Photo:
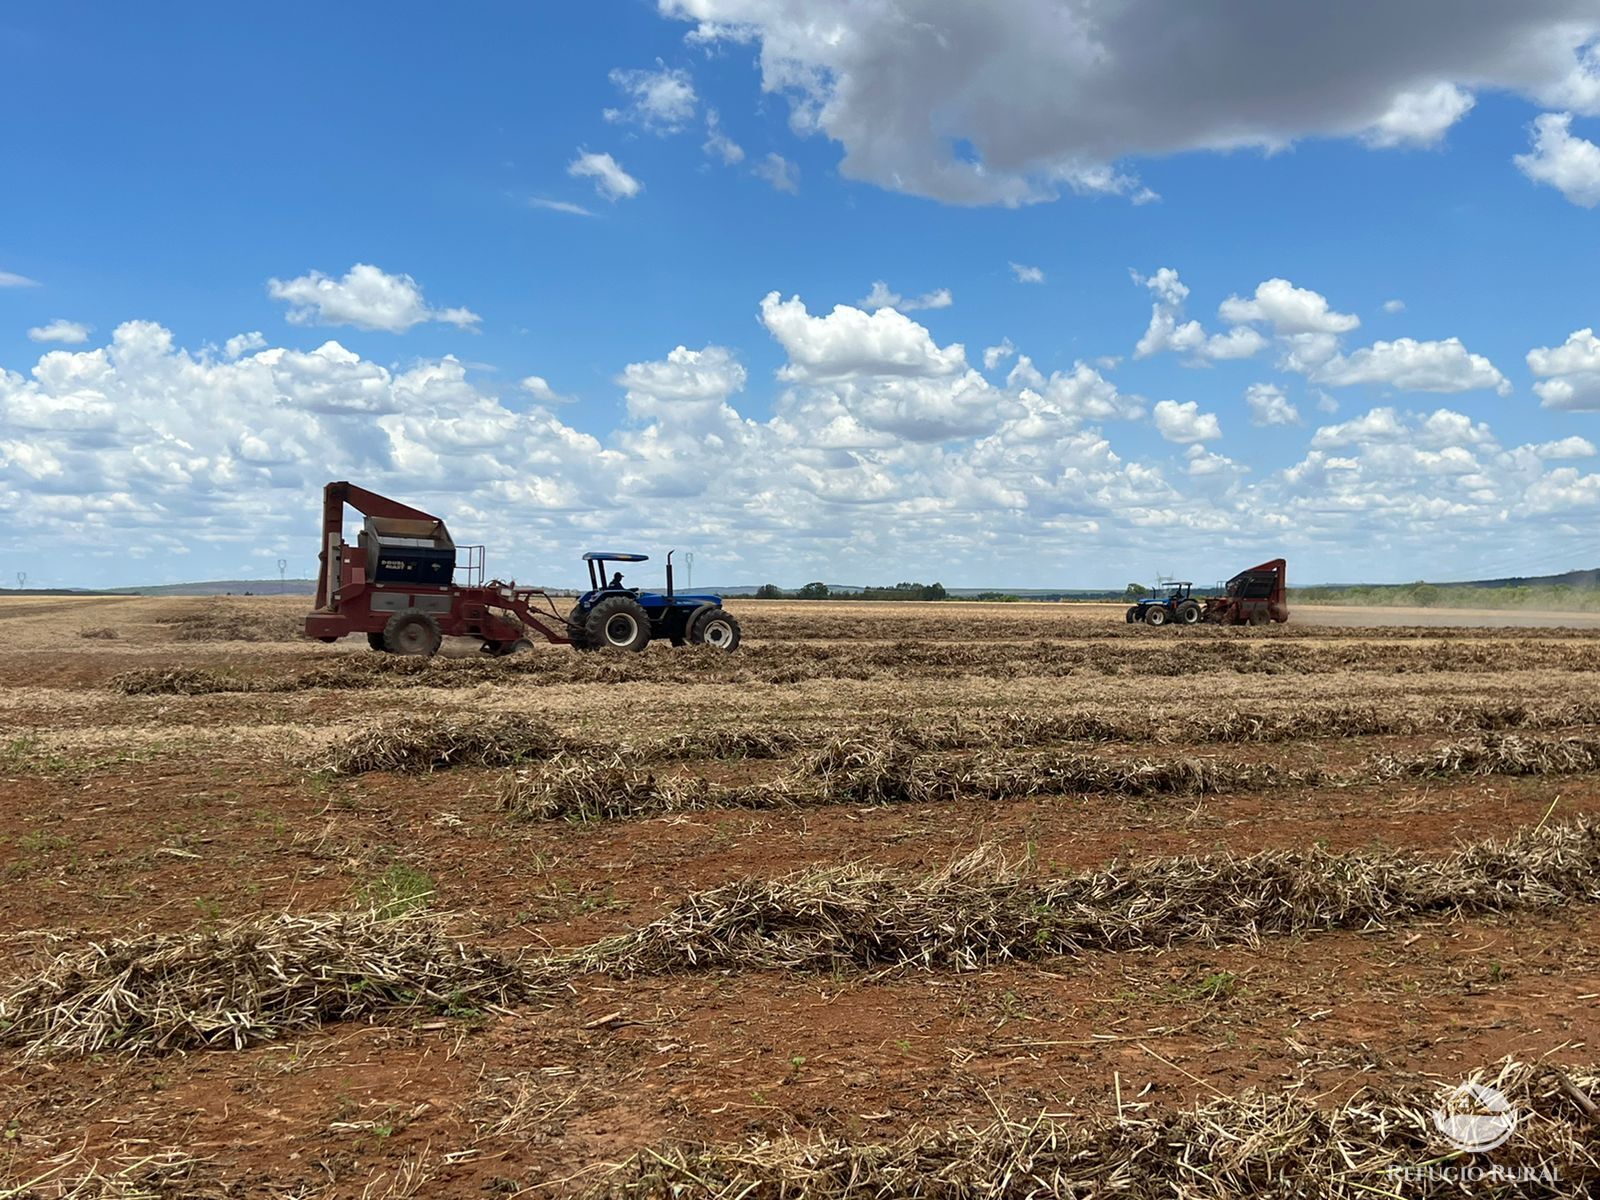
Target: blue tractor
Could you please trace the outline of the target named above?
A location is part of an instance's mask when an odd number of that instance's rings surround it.
[[[1165,595],[1155,594],[1143,597],[1127,610],[1126,619],[1128,623],[1143,623],[1153,626],[1163,626],[1169,624],[1195,624],[1201,620],[1203,610],[1200,602],[1191,595],[1193,584],[1187,581],[1176,581],[1161,585],[1167,589]]]
[[[568,634],[573,646],[583,652],[603,649],[641,651],[654,639],[666,638],[673,645],[705,645],[732,652],[739,645],[741,636],[738,620],[723,608],[720,595],[675,592],[672,553],[667,554],[665,594],[625,586],[620,569],[607,578],[608,565],[648,561],[644,554],[589,551],[582,556],[589,569],[591,589],[580,597],[567,617]]]

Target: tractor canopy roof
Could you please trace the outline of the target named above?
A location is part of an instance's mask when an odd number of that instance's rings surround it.
[[[643,554],[591,551],[583,554],[582,561],[636,562],[648,561],[648,556]]]

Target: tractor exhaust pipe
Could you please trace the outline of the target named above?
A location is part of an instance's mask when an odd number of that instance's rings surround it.
[[[666,561],[666,574],[667,598],[670,603],[674,596],[674,569],[672,561],[672,556],[675,550],[669,550]]]

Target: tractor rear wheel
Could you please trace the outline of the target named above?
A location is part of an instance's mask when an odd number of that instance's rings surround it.
[[[651,629],[648,615],[642,606],[629,596],[611,596],[602,600],[589,611],[585,627],[586,640],[596,648],[638,652],[645,649],[650,639]]]
[[[1160,627],[1168,623],[1169,614],[1166,608],[1161,605],[1152,604],[1148,607],[1144,615],[1145,622],[1152,627]]]
[[[1187,625],[1198,623],[1201,617],[1201,610],[1199,604],[1191,601],[1178,605],[1175,616],[1179,623]]]
[[[429,614],[412,611],[398,613],[389,619],[382,634],[385,648],[390,653],[413,656],[431,657],[437,653],[442,643],[442,635],[438,622]]]
[[[1140,607],[1135,605],[1127,609],[1126,618],[1126,622],[1130,624],[1137,623],[1141,620]]]
[[[370,632],[365,635],[370,648],[375,651],[382,652],[386,650],[384,639],[384,634],[380,632]]]
[[[718,606],[701,614],[695,621],[690,633],[690,639],[693,644],[704,645],[730,652],[737,648],[741,639],[741,631],[737,619]]]

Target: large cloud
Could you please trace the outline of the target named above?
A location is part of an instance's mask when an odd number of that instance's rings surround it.
[[[784,355],[776,370],[755,375],[732,348],[714,343],[620,366],[613,382],[628,412],[617,428],[578,429],[560,381],[533,376],[499,394],[454,357],[395,366],[366,359],[336,341],[271,346],[258,332],[237,335],[222,349],[183,350],[164,327],[140,320],[119,325],[104,345],[42,353],[27,374],[0,371],[0,493],[17,555],[71,566],[71,583],[271,574],[280,554],[308,571],[318,489],[327,478],[349,477],[449,516],[461,536],[490,543],[493,570],[551,582],[574,581],[579,551],[616,538],[641,547],[692,546],[720,582],[937,576],[947,581],[1105,581],[1149,571],[1152,558],[1179,565],[1276,548],[1326,561],[1349,546],[1368,577],[1448,553],[1465,537],[1501,533],[1524,551],[1567,524],[1586,526],[1600,500],[1592,442],[1567,432],[1506,449],[1485,422],[1450,409],[1379,408],[1315,431],[1302,460],[1276,473],[1214,442],[1246,412],[1274,424],[1293,419],[1283,395],[1257,388],[1221,418],[1193,401],[1148,404],[1084,361],[1047,373],[1003,341],[988,368],[1014,358],[1003,384],[973,370],[960,343],[943,344],[902,312],[841,306],[814,316],[800,298],[770,294],[757,310]],[[1585,332],[1529,360],[1550,382],[1586,371],[1593,339]],[[772,416],[740,413],[746,392]]]
[[[843,146],[842,173],[883,187],[965,204],[1020,204],[1051,198],[1064,188],[1149,198],[1132,174],[1111,165],[1128,158],[1193,150],[1276,149],[1307,136],[1360,137],[1377,146],[1433,143],[1468,110],[1478,89],[1508,89],[1579,111],[1600,109],[1600,70],[1588,45],[1600,27],[1593,0],[1423,0],[1307,5],[1268,0],[1126,0],[1014,0],[1001,6],[948,0],[657,0],[664,15],[695,23],[695,41],[738,40],[759,43],[763,90],[786,96],[797,131],[822,133]]]

